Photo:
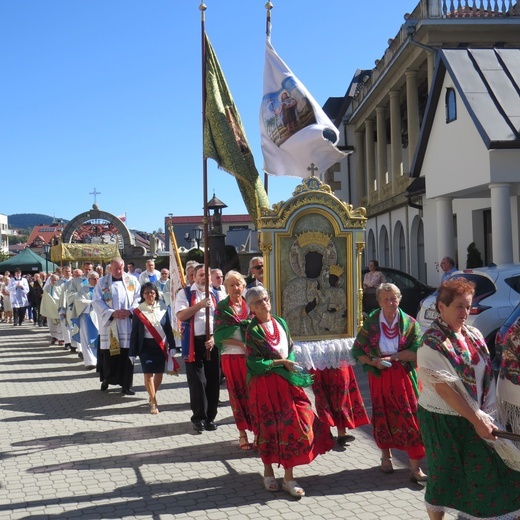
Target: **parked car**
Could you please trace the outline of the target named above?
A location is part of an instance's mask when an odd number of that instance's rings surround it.
[[[498,266],[494,265],[487,267],[472,269],[460,270],[453,273],[452,277],[463,277],[475,283],[476,287],[471,310],[466,323],[479,329],[485,338],[492,357],[495,355],[495,335],[516,306],[520,301],[520,264],[505,264]],[[417,318],[423,334],[438,314],[435,308],[435,302],[436,296],[432,295],[422,302]]]
[[[520,304],[515,307],[515,308],[497,333],[495,339],[495,353],[493,363],[493,367],[495,371],[499,370],[502,358],[502,354],[505,344],[506,337],[508,333],[511,328],[520,318]]]
[[[383,273],[386,282],[395,284],[401,291],[402,297],[400,308],[412,317],[416,317],[419,307],[421,301],[437,289],[427,285],[405,272],[391,268],[382,267],[378,269]],[[375,294],[375,289],[371,290],[364,290],[363,301],[363,308],[364,312],[368,313],[379,307]],[[368,268],[363,268],[362,273],[363,278],[368,271]]]

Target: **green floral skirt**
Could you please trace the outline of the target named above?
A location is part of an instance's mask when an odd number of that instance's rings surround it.
[[[494,519],[511,520],[520,516],[520,473],[509,468],[492,448],[477,435],[472,425],[465,418],[429,412],[419,405],[418,415],[422,437],[425,445],[428,465],[428,479],[425,496],[426,507],[433,511],[442,511],[453,514],[459,513],[459,518],[470,519]]]

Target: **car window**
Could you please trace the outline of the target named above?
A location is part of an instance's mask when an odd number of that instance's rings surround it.
[[[509,317],[507,319],[503,326],[504,327],[508,328],[513,325],[513,324],[520,316],[520,303],[513,311]]]
[[[462,274],[458,274],[457,277],[462,277],[469,281],[473,282],[475,285],[475,294],[474,299],[478,300],[484,296],[488,296],[496,292],[496,286],[490,279],[485,276],[473,273],[464,273]]]
[[[393,272],[389,273],[384,272],[384,275],[387,281],[394,284],[401,289],[414,287],[414,282],[410,279],[402,274]]]
[[[520,275],[516,275],[518,276],[514,276],[504,279],[505,283],[511,287],[514,291],[520,294]]]

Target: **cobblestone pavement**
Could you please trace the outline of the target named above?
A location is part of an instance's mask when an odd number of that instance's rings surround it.
[[[134,381],[135,397],[124,396],[114,387],[102,393],[96,373],[86,370],[76,355],[50,345],[48,331],[26,323],[20,327],[0,323],[0,519],[50,519],[73,518],[106,519],[260,519],[269,518],[326,520],[333,519],[427,519],[423,503],[423,487],[409,482],[406,455],[394,452],[395,472],[388,476],[379,471],[379,453],[374,444],[370,425],[354,431],[356,440],[345,448],[337,448],[307,466],[295,468],[296,477],[308,495],[297,501],[284,492],[271,493],[262,489],[261,462],[255,452],[239,452],[237,431],[233,422],[226,389],[222,388],[217,431],[197,434],[191,428],[186,377],[165,376],[165,382],[158,395],[160,414],[153,416],[149,412],[140,366],[136,366]],[[357,370],[358,379],[368,406],[366,377]]]

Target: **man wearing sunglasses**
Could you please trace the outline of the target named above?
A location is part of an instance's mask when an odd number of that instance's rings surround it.
[[[264,272],[264,264],[263,257],[257,256],[259,257],[253,257],[250,261],[249,266],[249,270],[250,274],[253,278],[252,282],[251,282],[246,286],[246,290],[252,287],[263,286]]]

